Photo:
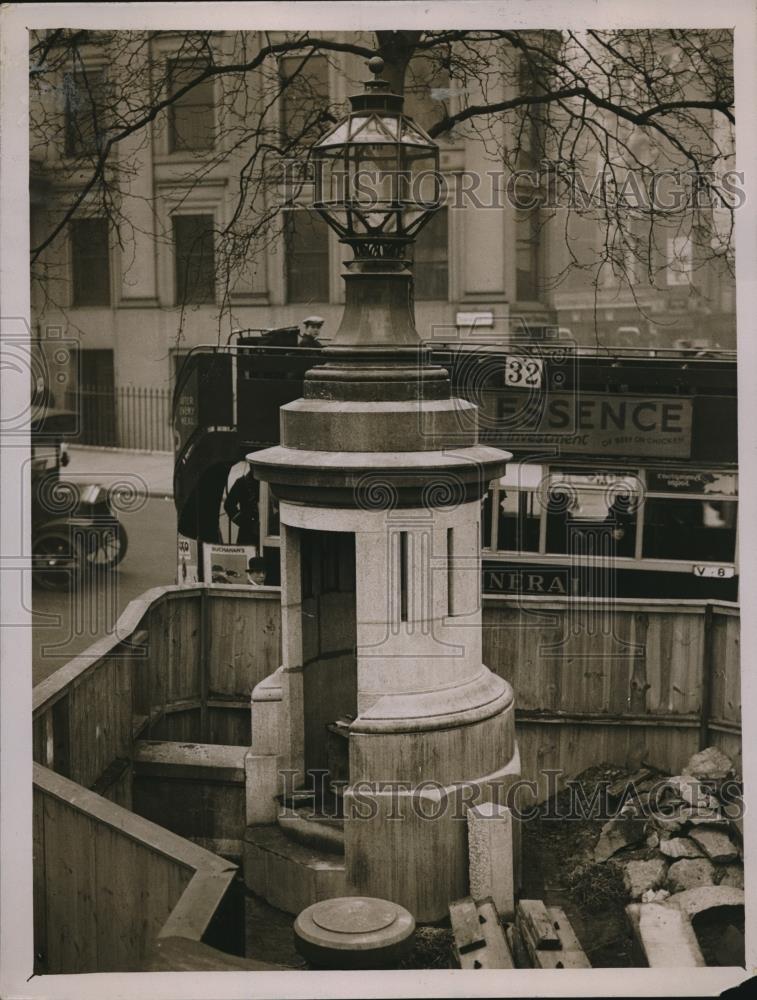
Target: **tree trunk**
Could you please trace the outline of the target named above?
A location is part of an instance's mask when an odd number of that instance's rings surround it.
[[[423,33],[419,31],[377,31],[378,53],[385,62],[385,68],[381,77],[386,80],[394,93],[403,94],[406,69],[411,59],[417,42]]]

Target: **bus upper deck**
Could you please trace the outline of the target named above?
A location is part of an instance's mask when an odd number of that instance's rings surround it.
[[[673,350],[651,357],[644,351],[589,352],[552,345],[454,344],[429,345],[424,360],[448,369],[454,395],[476,402],[481,439],[512,451],[513,459],[503,479],[493,483],[482,503],[482,556],[484,589],[491,592],[737,598],[737,405],[735,356]],[[174,417],[176,457],[175,491],[181,534],[200,543],[233,544],[235,533],[224,519],[223,498],[229,486],[229,470],[247,453],[279,442],[278,407],[301,396],[305,371],[324,360],[321,350],[244,341],[234,346],[196,349],[187,356],[176,386]],[[263,486],[260,492],[259,547],[266,557],[269,582],[277,582],[278,527],[275,501]]]

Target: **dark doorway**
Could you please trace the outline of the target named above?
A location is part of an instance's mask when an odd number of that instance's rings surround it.
[[[75,390],[75,399],[68,405],[79,413],[80,436],[78,443],[111,447],[118,445],[113,351],[109,349],[82,349],[79,353],[79,383]]]
[[[330,780],[345,780],[347,739],[334,738],[334,728],[339,721],[354,718],[357,710],[356,603],[355,537],[352,533],[302,530],[301,535],[302,620],[304,684],[305,771],[328,771]]]

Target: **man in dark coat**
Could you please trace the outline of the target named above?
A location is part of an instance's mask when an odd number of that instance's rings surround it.
[[[229,518],[238,528],[236,544],[241,545],[254,545],[259,547],[259,483],[250,467],[247,472],[236,480],[229,491],[224,502],[224,509]]]

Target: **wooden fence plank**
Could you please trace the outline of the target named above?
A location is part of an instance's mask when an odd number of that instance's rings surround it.
[[[130,971],[136,968],[135,960],[140,956],[139,941],[139,928],[143,921],[143,894],[139,882],[139,874],[144,862],[144,849],[137,843],[122,836],[117,830],[99,824],[95,844],[97,880],[97,911],[100,916],[97,926],[97,970],[102,972],[115,971]]]
[[[49,971],[68,973],[93,971],[97,969],[97,915],[94,840],[96,834],[95,823],[86,816],[74,814],[62,803],[46,796],[44,808],[45,838],[45,875],[47,887],[47,931]]]
[[[40,975],[47,970],[47,890],[46,871],[44,798],[41,792],[35,789],[33,795],[33,900],[35,972]]]

